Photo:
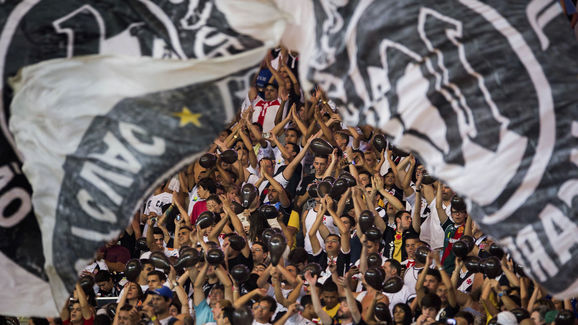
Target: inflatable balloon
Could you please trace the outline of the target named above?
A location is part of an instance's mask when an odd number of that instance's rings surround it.
[[[455,195],[454,196],[451,201],[451,208],[457,211],[467,211],[466,203],[462,197]]]
[[[325,181],[331,183],[329,184],[333,184],[336,180],[333,176],[327,176],[325,177],[324,177],[322,181]]]
[[[213,248],[209,250],[208,251],[205,258],[207,262],[211,265],[218,265],[224,262],[224,253],[221,249],[217,248]]]
[[[492,243],[489,248],[489,252],[491,255],[496,257],[501,260],[505,254],[503,250],[498,244],[494,243]]]
[[[137,239],[136,245],[137,249],[144,252],[145,251],[149,251],[149,248],[147,244],[146,237],[141,237]]]
[[[142,270],[142,266],[139,259],[131,259],[126,264],[124,273],[128,281],[132,282],[136,282]]]
[[[575,317],[572,311],[565,309],[560,311],[556,317],[554,324],[559,325],[573,325],[575,322]]]
[[[253,321],[253,315],[251,311],[248,306],[244,305],[239,308],[234,309],[232,316],[233,320],[230,320],[231,324],[240,325],[252,325]]]
[[[320,265],[316,263],[308,263],[303,270],[303,274],[304,274],[308,271],[310,271],[312,276],[318,275],[316,276],[320,277],[321,276],[322,270]]]
[[[468,248],[466,243],[462,241],[458,240],[453,244],[452,251],[454,254],[456,256],[463,259],[463,258],[467,256],[468,252]]]
[[[376,303],[374,309],[374,314],[377,319],[382,322],[387,322],[391,317],[390,312],[388,307],[385,303],[381,302]]]
[[[529,313],[526,309],[522,308],[515,308],[511,310],[510,310],[515,316],[519,324],[523,319],[528,319],[531,317]],[[571,325],[572,323],[568,324]]]
[[[278,214],[278,212],[275,206],[268,204],[264,204],[260,206],[258,210],[262,217],[268,219],[273,219],[277,218]]]
[[[332,188],[332,184],[330,182],[326,181],[323,181],[318,184],[317,189],[318,195],[323,198],[326,194],[329,194]]]
[[[367,210],[363,210],[360,214],[358,221],[360,227],[363,234],[364,233],[365,234],[374,224],[374,215],[371,211]]]
[[[209,168],[213,168],[216,165],[217,159],[216,155],[215,155],[211,153],[205,153],[205,154],[201,156],[199,160],[199,164],[203,167],[209,169]]]
[[[344,193],[346,192],[348,187],[346,182],[344,179],[340,178],[341,179],[338,179],[334,182],[331,190],[330,195],[334,200],[339,200]]]
[[[232,149],[228,149],[228,150],[223,151],[220,156],[221,160],[225,162],[225,163],[232,164],[236,162],[238,158],[237,152],[236,151]]]
[[[472,236],[468,235],[463,235],[460,239],[460,241],[464,242],[466,244],[468,251],[468,253],[472,251],[475,245],[475,240]]]
[[[316,138],[311,141],[310,147],[314,154],[318,156],[327,156],[333,153],[333,147],[326,141],[320,138]]]
[[[250,271],[248,267],[246,265],[242,264],[237,264],[231,269],[230,273],[233,278],[238,284],[246,282],[249,279],[250,275]]]
[[[311,198],[315,198],[319,197],[318,190],[318,185],[317,183],[313,183],[308,186],[307,191],[310,197]]]
[[[367,257],[367,267],[370,268],[377,267],[381,267],[383,263],[382,258],[380,254],[375,252],[370,254]]]
[[[373,144],[374,148],[379,152],[381,152],[385,149],[387,145],[387,141],[384,135],[380,134],[379,134],[374,137]]]
[[[399,292],[402,288],[404,284],[403,280],[401,277],[397,276],[392,276],[384,282],[382,290],[383,292],[392,294],[395,293]]]
[[[215,216],[213,212],[207,210],[203,212],[197,217],[196,224],[198,226],[202,229],[204,229],[211,226],[216,223],[215,222]]]
[[[436,180],[434,177],[429,174],[429,172],[425,171],[423,171],[422,174],[423,175],[422,180],[422,184],[426,185],[430,185],[434,183]]]
[[[175,268],[182,269],[192,267],[198,263],[200,259],[200,257],[199,253],[196,249],[189,247],[185,247],[187,248],[182,249],[180,253],[179,252],[179,257],[176,263],[175,264]]]
[[[235,234],[228,237],[228,238],[230,245],[231,248],[237,251],[241,251],[246,245],[246,243],[245,239],[241,236],[237,234]]]
[[[364,276],[365,280],[366,283],[373,288],[377,290],[381,290],[383,288],[383,284],[385,279],[385,272],[382,268],[378,267],[380,268],[370,268],[366,271]]]
[[[161,251],[156,251],[151,254],[149,258],[155,267],[156,268],[162,269],[166,271],[170,270],[170,263],[168,257]]]
[[[476,273],[478,273],[482,271],[480,264],[481,262],[480,258],[477,256],[466,256],[463,261],[465,266],[469,272]]]
[[[496,257],[495,256],[491,256],[491,257],[486,258],[483,264],[482,265],[482,270],[485,275],[489,278],[495,278],[501,274],[502,272],[501,264],[500,260]]]
[[[244,209],[249,208],[250,206],[253,202],[258,196],[258,190],[253,184],[247,183],[242,186],[240,198],[241,198],[241,204]]]
[[[367,240],[374,242],[381,240],[382,234],[376,227],[372,226],[366,231],[365,235]]]
[[[244,210],[243,206],[239,203],[235,201],[232,201],[231,203],[231,207],[233,211],[235,214],[239,214],[243,212]]]
[[[271,258],[271,262],[273,266],[276,266],[279,262],[287,246],[285,238],[282,234],[274,234],[269,241],[269,253]]]
[[[428,256],[430,252],[430,248],[424,245],[419,247],[418,247],[415,254],[416,256],[415,258],[417,262],[424,264],[426,263],[427,256]]]
[[[92,276],[82,276],[79,281],[79,284],[86,294],[87,293],[94,290],[93,288],[95,284],[94,279]]]
[[[117,303],[108,303],[105,308],[107,316],[111,318],[111,319],[115,319],[114,318],[116,314]]]
[[[357,183],[357,182],[353,176],[350,173],[346,172],[345,172],[340,175],[339,179],[343,179],[348,187],[352,187],[356,185]]]
[[[274,228],[267,228],[262,232],[261,237],[262,241],[269,247],[269,243],[273,235],[276,234],[275,230],[272,229]]]

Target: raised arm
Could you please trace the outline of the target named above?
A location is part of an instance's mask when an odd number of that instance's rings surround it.
[[[315,286],[317,282],[317,275],[311,276],[310,270],[305,273],[305,278],[310,285],[310,290],[313,306],[315,311],[317,315],[321,320],[323,325],[331,325],[332,321],[331,317],[327,313],[327,312],[323,310],[319,297],[318,288]]]
[[[415,197],[415,202],[414,207],[412,213],[412,226],[415,232],[419,234],[421,229],[421,215],[422,195],[421,191],[422,187],[421,183],[423,177],[420,175],[417,180],[416,184]]]
[[[346,254],[350,252],[350,234],[348,233],[345,225],[339,216],[333,211],[332,207],[332,201],[327,201],[328,199],[331,200],[331,198],[326,194],[327,210],[332,218],[334,223],[339,230],[340,234],[341,248],[342,252]]]
[[[436,197],[436,211],[437,211],[440,222],[443,225],[448,219],[448,217],[442,205],[443,201],[442,200],[442,186],[441,182],[438,182]]]
[[[321,245],[317,237],[317,233],[319,229],[320,224],[322,223],[324,214],[325,214],[326,208],[325,204],[323,201],[319,210],[317,214],[316,219],[308,233],[312,247],[313,255],[318,255],[321,251]]]
[[[287,166],[283,171],[283,177],[287,180],[289,180],[292,176],[294,172],[297,167],[301,162],[310,146],[312,141],[313,141],[314,137],[310,137],[307,141],[303,149],[296,156]],[[316,135],[320,134],[319,131]]]
[[[232,287],[233,289],[233,284],[230,277],[229,277],[227,272],[222,265],[219,265],[215,267],[215,273],[217,277],[221,283],[224,287],[224,298],[230,301],[233,301],[233,294]]]
[[[197,277],[194,282],[193,299],[194,305],[197,306],[206,298],[203,289],[203,285],[205,282],[206,275],[208,268],[208,263],[204,262],[201,267]]]

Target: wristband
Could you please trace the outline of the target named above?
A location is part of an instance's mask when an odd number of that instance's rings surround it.
[[[504,291],[500,291],[498,294],[498,297],[502,297],[505,293]]]
[[[151,318],[151,322],[152,320],[153,322],[157,320],[156,314],[155,316],[154,314]]]

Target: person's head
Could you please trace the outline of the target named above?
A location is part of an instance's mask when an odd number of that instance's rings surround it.
[[[351,216],[346,214],[341,216],[341,220],[345,226],[346,230],[346,233],[349,233],[351,229],[355,227],[356,225],[355,219]]]
[[[330,234],[326,237],[325,242],[325,248],[328,255],[332,256],[336,256],[338,255],[341,248],[340,243],[340,236],[335,234]]]
[[[327,156],[315,156],[314,158],[313,165],[315,172],[316,177],[321,177],[325,172],[327,168],[328,164],[328,160]]]
[[[177,239],[178,241],[181,246],[190,246],[191,243],[190,238],[191,229],[189,226],[183,225],[185,226],[181,226],[177,234],[176,233]]]
[[[404,231],[410,229],[412,221],[411,215],[408,211],[404,210],[402,210],[397,212],[394,218],[397,226],[397,230],[400,231]]]
[[[440,282],[435,292],[438,297],[440,297],[441,302],[442,300],[442,305],[444,305],[447,303],[447,299],[448,289],[443,282],[441,284]]]
[[[77,301],[72,302],[69,307],[70,311],[70,322],[73,323],[82,323],[83,321],[82,310],[79,302]]]
[[[337,286],[333,281],[329,280],[328,280],[322,285],[321,289],[321,293],[320,298],[324,301],[326,309],[331,309],[335,307],[339,302],[338,290]]]
[[[219,195],[213,194],[206,199],[206,203],[207,209],[208,210],[214,213],[220,213],[222,210],[222,202],[218,196]]]
[[[294,143],[294,144],[298,143],[300,137],[300,133],[296,128],[292,127],[285,129],[285,142],[288,143]]]
[[[304,248],[302,247],[296,247],[295,249],[291,250],[288,257],[289,263],[296,266],[300,272],[303,270],[307,263],[308,259],[308,254]]]
[[[335,133],[334,134],[335,141],[337,145],[337,146],[343,150],[349,143],[349,136],[344,132],[337,132]]]
[[[300,147],[297,144],[289,142],[287,143],[286,143],[284,147],[286,150],[289,157],[288,161],[290,162],[298,155],[300,151]]]
[[[265,296],[259,299],[258,303],[254,305],[253,310],[254,318],[257,322],[262,323],[269,323],[270,320],[276,308],[277,304],[274,298],[270,296]]]
[[[219,309],[216,313],[214,310],[213,314],[216,321],[217,325],[228,325],[232,324],[234,308],[230,301],[226,300],[221,300],[218,304]]]
[[[158,315],[163,315],[168,316],[169,310],[170,305],[173,297],[173,293],[168,287],[162,286],[149,292],[152,294],[151,304],[152,302],[153,311]]]
[[[373,168],[377,163],[377,157],[374,151],[370,150],[368,150],[364,152],[364,160],[368,167]]]
[[[406,237],[405,244],[405,248],[407,255],[409,259],[415,260],[415,253],[417,249],[420,245],[420,240],[418,236],[413,234],[411,234]]]
[[[303,317],[310,320],[317,317],[312,301],[311,295],[306,295],[300,298],[300,304],[303,308],[303,312],[302,313]]]
[[[215,304],[223,299],[224,299],[224,288],[222,285],[218,284],[214,286],[213,287],[209,292],[208,298],[208,302],[211,308],[213,308]]]
[[[270,184],[269,184],[267,192],[267,197],[269,201],[269,203],[274,204],[280,202],[280,193]]]
[[[272,158],[268,157],[265,157],[260,160],[260,173],[264,173],[270,176],[273,176],[274,170],[274,165],[275,167],[274,161]]]
[[[454,191],[448,186],[444,184],[443,184],[441,188],[442,192],[442,199],[443,201],[447,201],[451,200],[454,195]]]
[[[469,312],[465,311],[460,311],[454,316],[454,320],[455,318],[457,324],[455,325],[473,325],[475,319],[473,315]]]
[[[153,230],[153,239],[156,250],[162,250],[164,247],[164,234],[162,230],[158,227],[154,227]]]
[[[95,276],[95,282],[98,286],[100,292],[104,292],[108,293],[112,290],[114,285],[113,282],[112,277],[109,271],[107,270],[100,270]]]
[[[258,264],[254,264],[254,266],[252,272],[260,276],[264,273],[267,268],[267,267],[264,263],[260,263]]]
[[[365,245],[367,249],[367,254],[376,253],[379,251],[379,240],[377,241],[366,240]]]
[[[389,202],[387,202],[385,207],[386,215],[389,217],[394,217],[398,211],[398,210],[394,205]]]
[[[539,306],[535,308],[534,308],[531,314],[531,318],[534,322],[535,325],[543,325],[545,324],[545,320],[546,314],[548,311],[548,307],[544,306]]]
[[[352,318],[352,314],[351,310],[352,306],[350,306],[345,298],[341,298],[340,301],[340,305],[336,315],[338,318],[343,320],[347,320]],[[361,302],[355,300],[357,307],[360,312],[362,311],[362,307]]]
[[[408,304],[403,303],[399,303],[394,306],[393,311],[393,320],[394,324],[399,325],[408,325],[412,323],[412,320],[413,316],[411,310],[411,309]]]
[[[278,85],[277,85],[273,83],[269,83],[265,86],[264,91],[265,101],[270,101],[274,100],[278,98]]]
[[[254,263],[258,264],[259,263],[263,263],[266,259],[268,255],[268,248],[266,244],[262,242],[256,242],[252,245],[251,249]]]
[[[391,277],[394,276],[401,276],[401,272],[402,268],[400,262],[394,259],[388,259],[384,264],[383,268],[384,268],[386,275],[386,279]]]
[[[429,269],[425,270],[425,269],[419,272],[427,271],[425,278],[424,285],[424,287],[428,289],[428,292],[432,293],[436,292],[438,287],[441,282],[441,276],[440,272],[436,269]]]
[[[452,218],[457,225],[461,225],[464,224],[467,218],[467,211],[463,210],[458,210],[453,207],[451,207],[451,214]]]
[[[421,305],[422,314],[432,318],[433,319],[435,319],[437,314],[441,308],[441,303],[442,305],[441,299],[434,293],[428,293],[422,298]]]
[[[359,172],[358,180],[362,187],[370,186],[371,184],[371,174],[368,172],[364,170]],[[381,177],[377,175],[376,175],[376,177]]]
[[[199,180],[198,184],[197,193],[200,199],[205,200],[212,194],[216,194],[217,186],[216,182],[211,178],[206,178]]]
[[[166,282],[166,276],[162,271],[154,270],[147,275],[147,283],[149,287],[151,290],[159,288]]]
[[[132,310],[133,306],[126,304],[122,306],[118,313],[118,325],[130,325],[131,323],[130,311]]]
[[[390,187],[394,185],[395,183],[395,177],[392,170],[390,168],[384,176],[384,186],[386,187]]]

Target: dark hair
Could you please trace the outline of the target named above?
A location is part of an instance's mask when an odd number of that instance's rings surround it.
[[[330,279],[329,279],[322,285],[321,290],[321,292],[338,292],[338,288],[336,284]]]
[[[340,236],[336,234],[330,233],[330,235],[329,233],[325,239],[326,240],[328,239],[326,238],[332,237],[336,237],[339,241],[341,238]]]
[[[288,259],[290,263],[295,265],[301,263],[306,263],[308,259],[308,254],[304,248],[302,247],[296,247],[295,249],[291,250],[288,256]]]
[[[95,276],[95,283],[102,282],[106,282],[112,279],[112,277],[109,271],[107,270],[100,270]]]
[[[285,132],[290,131],[294,131],[297,135],[298,138],[299,136],[300,138],[301,134],[300,130],[294,127],[288,127],[285,131]]]
[[[206,200],[207,201],[211,200],[216,202],[218,204],[222,204],[222,202],[219,197],[219,196],[215,194],[211,194]]]
[[[355,217],[354,219],[353,217],[346,213],[345,213],[340,217],[343,218],[347,218],[349,221],[351,225],[351,228],[354,228],[356,225]]]
[[[413,315],[411,309],[409,305],[405,303],[399,303],[394,306],[393,310],[395,313],[395,308],[401,308],[404,312],[404,317],[402,323],[404,325],[408,325],[412,324]]]
[[[162,271],[156,270],[152,270],[154,271],[150,271],[147,275],[147,277],[151,275],[157,275],[159,279],[161,282],[166,281],[166,276]]]
[[[112,320],[111,319],[107,314],[98,314],[94,316],[94,319],[93,324],[96,325],[108,325],[112,324]]]
[[[328,155],[321,155],[315,154],[314,159],[317,158],[321,158],[327,160],[328,160]]]
[[[393,268],[395,268],[397,276],[402,276],[401,271],[402,273],[402,268],[400,262],[394,259],[388,259],[386,262],[390,263],[390,266]]]
[[[155,235],[159,234],[164,236],[164,234],[162,230],[163,229],[161,229],[158,227],[153,227],[153,235]]]
[[[291,142],[286,143],[290,145],[291,145],[293,149],[293,151],[297,154],[301,153],[300,152],[300,148],[299,145],[296,144]]]
[[[395,220],[399,218],[401,219],[401,217],[405,214],[407,214],[405,213],[412,215],[406,210],[400,210],[395,214],[394,219]]]
[[[468,325],[473,324],[474,322],[474,317],[470,312],[464,311],[459,311],[459,312],[455,314],[454,318],[460,317],[465,319],[466,320]]]
[[[120,309],[120,311],[128,311],[132,310],[133,306],[129,304],[124,304]]]
[[[215,194],[217,189],[217,185],[215,181],[211,178],[204,178],[200,180],[199,181],[197,185],[208,191],[211,194]]]
[[[274,83],[267,83],[264,88],[267,88],[265,87],[270,86],[278,90],[279,86],[278,84]]]
[[[152,265],[154,268],[154,266],[153,262],[149,259],[145,258],[141,259],[140,258],[140,262],[144,269],[145,264],[146,265]]]
[[[312,304],[312,299],[311,295],[304,295],[300,300],[300,305],[304,307],[310,304]]]
[[[260,299],[259,298],[259,302],[265,301],[265,302],[269,303],[270,307],[269,310],[270,312],[274,312],[277,307],[277,303],[275,299],[273,297],[269,296],[265,296]]]
[[[418,235],[414,233],[408,233],[405,237],[406,241],[410,239],[417,239],[419,242],[420,238],[419,240],[419,235]]]
[[[258,245],[262,247],[264,253],[267,253],[268,251],[268,247],[264,242],[260,241],[257,241],[252,244],[254,245]]]
[[[426,272],[427,272],[427,275],[431,275],[431,276],[435,277],[438,282],[441,282],[442,280],[440,271],[436,269],[432,269],[428,268]],[[421,272],[424,270],[420,271]]]
[[[441,298],[434,293],[429,293],[425,295],[424,296],[421,301],[421,307],[424,308],[434,308],[438,312],[441,308]]]

